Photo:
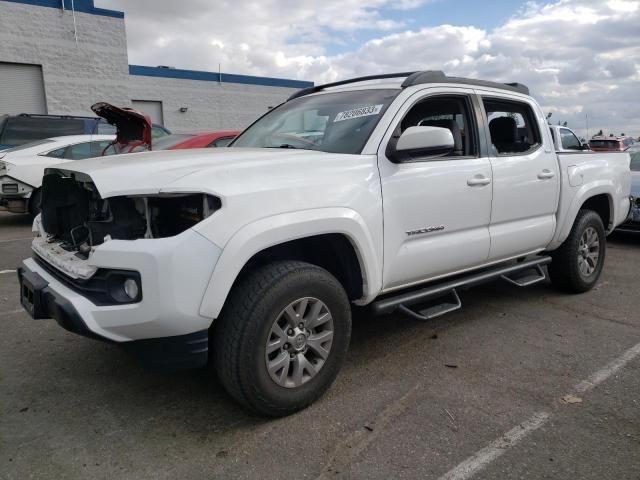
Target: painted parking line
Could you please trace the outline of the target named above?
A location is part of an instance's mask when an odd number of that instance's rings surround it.
[[[12,310],[10,311],[0,312],[0,317],[2,317],[6,315],[11,315],[19,313],[24,312],[24,310],[23,308],[19,308],[19,309]]]
[[[16,273],[16,270],[14,269],[11,269],[7,270],[0,270],[0,274]]]
[[[523,422],[466,459],[442,476],[439,480],[465,480],[471,478],[498,458],[509,449],[513,447],[530,434],[546,424],[553,414],[549,411],[542,411],[536,413]],[[629,349],[604,367],[574,386],[572,390],[565,396],[584,393],[593,389],[616,373],[631,361],[640,355],[640,343]]]
[[[549,420],[551,413],[543,411],[535,414],[524,422],[510,430],[501,437],[495,440],[455,467],[439,479],[442,480],[459,480],[468,479],[502,455],[506,450],[515,445],[529,434],[542,426]]]

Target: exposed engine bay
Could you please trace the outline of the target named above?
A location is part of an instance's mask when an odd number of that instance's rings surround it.
[[[80,258],[87,258],[92,248],[112,239],[125,240],[160,238],[170,237],[179,234],[206,218],[221,207],[220,199],[211,195],[199,193],[162,194],[138,196],[121,196],[102,199],[97,189],[88,177],[72,173],[67,175],[59,171],[47,171],[43,179],[41,225],[49,243],[56,242],[58,247]]]

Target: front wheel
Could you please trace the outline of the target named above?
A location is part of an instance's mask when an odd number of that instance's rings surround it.
[[[242,404],[258,413],[271,416],[284,416],[304,408],[321,396],[333,382],[344,360],[350,339],[351,321],[350,304],[344,289],[334,276],[322,268],[307,263],[295,261],[279,261],[260,267],[246,275],[233,289],[220,317],[214,322],[212,359],[221,382],[232,396]]]
[[[552,255],[552,262],[548,268],[552,284],[560,290],[572,293],[580,293],[588,291],[595,285],[602,271],[606,252],[606,234],[601,218],[596,212],[589,210],[580,210],[568,237],[564,242]]]

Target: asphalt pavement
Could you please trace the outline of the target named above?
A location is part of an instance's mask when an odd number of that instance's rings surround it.
[[[207,369],[167,374],[148,372],[117,347],[68,333],[51,320],[32,320],[20,309],[15,269],[20,260],[30,255],[30,218],[0,212],[0,478],[91,479],[305,478],[370,479],[640,479],[640,236],[614,235],[610,240],[604,272],[596,289],[575,297],[555,292],[547,282],[522,289],[499,281],[461,293],[463,309],[425,324],[400,316],[373,317],[361,311],[354,323],[351,352],[334,386],[318,402],[302,412],[283,419],[266,419],[251,415],[234,403]]]

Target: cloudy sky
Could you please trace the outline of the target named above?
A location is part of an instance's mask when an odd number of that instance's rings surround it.
[[[179,68],[217,71],[220,63],[223,72],[303,79],[320,83],[364,74],[425,69],[440,69],[451,75],[525,83],[555,122],[565,121],[584,137],[587,117],[590,135],[601,128],[606,132],[640,135],[640,0],[565,0],[530,2],[515,0],[330,0],[136,0],[96,0],[97,6],[125,11],[130,64],[169,65]]]

